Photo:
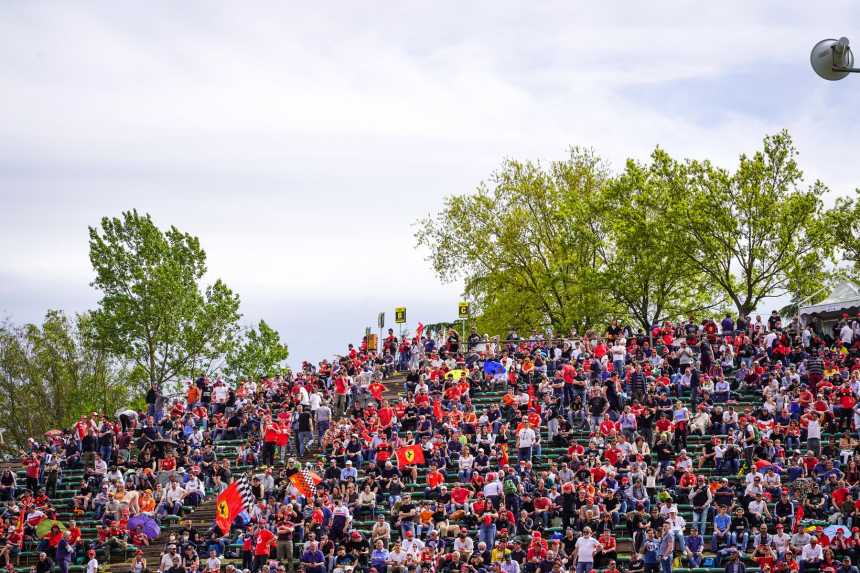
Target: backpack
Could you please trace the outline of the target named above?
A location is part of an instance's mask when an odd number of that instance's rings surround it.
[[[506,495],[509,494],[513,494],[517,493],[517,486],[513,479],[508,478],[504,480],[503,485],[503,491]]]

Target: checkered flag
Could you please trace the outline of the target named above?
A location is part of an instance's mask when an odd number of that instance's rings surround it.
[[[246,476],[242,474],[236,481],[238,491],[241,496],[243,505],[246,511],[250,511],[256,504],[256,497],[253,492]]]
[[[317,485],[322,482],[322,478],[310,469],[306,467],[304,469],[295,471],[289,476],[289,480],[304,497],[311,500],[317,493]]]

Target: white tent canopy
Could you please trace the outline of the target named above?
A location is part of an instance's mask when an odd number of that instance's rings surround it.
[[[851,281],[845,281],[838,284],[826,299],[816,304],[800,308],[798,313],[802,322],[807,323],[816,318],[826,323],[839,319],[844,312],[854,317],[860,310],[860,285]]]

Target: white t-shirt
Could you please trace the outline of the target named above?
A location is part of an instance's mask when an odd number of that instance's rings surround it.
[[[536,438],[535,432],[530,428],[523,428],[518,433],[519,447],[525,448],[534,445]]]
[[[810,420],[807,427],[807,439],[813,438],[814,439],[821,439],[821,427],[820,423],[816,420]]]
[[[593,562],[595,553],[598,543],[596,539],[592,537],[580,537],[577,541],[575,546],[577,550],[577,558],[578,562]]]
[[[87,564],[87,573],[97,573],[98,569],[98,561],[95,557],[91,559],[90,559]]]

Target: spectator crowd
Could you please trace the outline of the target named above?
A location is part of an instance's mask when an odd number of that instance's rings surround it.
[[[391,329],[376,349],[349,345],[345,355],[264,379],[231,381],[202,377],[186,382],[180,395],[165,396],[155,387],[146,395],[146,409],[84,415],[72,426],[32,440],[16,468],[0,472],[0,566],[42,572],[80,568],[90,573],[121,560],[134,572],[187,573],[249,570],[253,573],[587,573],[593,569],[616,573],[669,573],[674,569],[721,569],[728,573],[855,572],[860,552],[860,465],[857,453],[860,414],[860,320],[846,315],[828,331],[784,321],[775,313],[766,319],[747,317],[667,322],[642,332],[614,320],[604,331],[553,339],[538,334],[491,337],[444,328],[399,338]],[[196,524],[194,514],[242,476],[254,497],[225,532],[212,523]],[[297,470],[320,478],[310,492],[289,479]],[[400,454],[413,447],[422,453],[407,460]]]

